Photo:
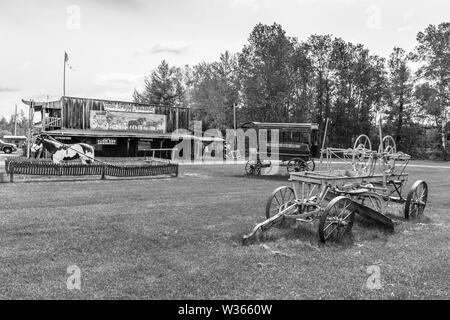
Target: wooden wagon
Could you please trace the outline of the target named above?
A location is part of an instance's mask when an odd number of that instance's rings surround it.
[[[402,194],[402,190],[408,178],[408,174],[404,172],[410,157],[402,152],[397,153],[395,148],[381,148],[376,152],[364,148],[358,143],[354,149],[347,150],[346,154],[352,154],[353,162],[350,170],[331,169],[318,172],[291,172],[289,180],[293,183],[293,187],[285,186],[277,188],[269,197],[266,204],[266,220],[258,224],[249,235],[244,236],[244,245],[256,239],[258,235],[274,226],[281,226],[283,220],[292,220],[300,222],[313,222],[318,220],[318,234],[321,242],[332,241],[338,241],[351,231],[356,214],[385,228],[393,230],[394,226],[393,220],[386,214],[389,203],[395,203],[404,205],[403,211],[405,219],[417,218],[423,214],[427,202],[428,188],[426,182],[420,180],[415,182],[405,198]]]

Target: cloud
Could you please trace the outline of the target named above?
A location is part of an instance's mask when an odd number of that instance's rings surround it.
[[[406,25],[404,26],[398,27],[396,30],[401,33],[402,32],[410,32],[414,30],[415,28],[411,25]]]
[[[140,84],[144,80],[144,75],[140,74],[120,73],[119,72],[115,73],[108,73],[102,72],[95,75],[94,80],[94,85],[107,86],[131,87],[133,88]]]
[[[7,92],[15,92],[19,91],[18,89],[9,87],[5,87],[0,84],[0,93]]]
[[[30,68],[32,65],[31,61],[27,61],[23,62],[21,65],[20,63],[19,70],[24,71]]]
[[[186,53],[189,49],[193,43],[181,41],[179,42],[169,42],[159,43],[152,47],[151,49],[147,50],[136,50],[134,53],[135,56],[141,56],[162,53],[170,53],[178,55],[181,54]]]

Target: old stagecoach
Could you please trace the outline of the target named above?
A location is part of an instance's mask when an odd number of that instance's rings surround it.
[[[267,147],[268,145],[267,155],[272,159],[278,158],[278,164],[286,166],[288,172],[314,171],[315,167],[315,163],[313,157],[317,157],[319,152],[318,141],[318,125],[313,123],[274,123],[252,122],[247,122],[240,127],[245,130],[254,129],[258,140],[257,146],[260,146],[259,139],[261,130],[265,130],[267,135]],[[261,175],[261,168],[267,168],[272,166],[272,160],[268,160],[261,157],[263,151],[258,149],[254,150],[249,147],[248,154],[250,157],[246,164],[245,169],[247,175]],[[273,135],[274,129],[278,134],[278,139]],[[278,152],[272,152],[276,148]]]

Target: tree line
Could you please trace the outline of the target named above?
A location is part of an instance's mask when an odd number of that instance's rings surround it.
[[[0,137],[3,137],[7,135],[13,135],[16,129],[18,137],[19,136],[25,136],[27,135],[28,125],[28,119],[25,115],[24,111],[22,109],[17,115],[17,124],[15,124],[15,116],[13,115],[8,119],[10,120],[6,119],[3,115],[0,119]]]
[[[175,67],[164,61],[145,78],[143,91],[134,90],[134,102],[173,106],[179,105],[191,108],[191,120],[202,121],[204,130],[210,128],[225,129],[234,127],[234,106],[238,125],[247,121],[283,122],[311,122],[318,123],[322,133],[329,118],[329,145],[336,147],[349,147],[358,135],[364,133],[370,135],[373,141],[377,141],[376,115],[382,114],[384,133],[393,135],[400,149],[417,157],[425,155],[445,158],[446,125],[445,110],[450,101],[450,23],[431,25],[416,35],[417,44],[413,52],[406,52],[401,48],[395,47],[387,58],[372,54],[364,45],[352,43],[331,35],[313,35],[301,41],[295,37],[288,36],[282,26],[276,23],[271,25],[259,24],[255,26],[242,50],[234,54],[225,51],[215,62],[203,62],[193,66]]]

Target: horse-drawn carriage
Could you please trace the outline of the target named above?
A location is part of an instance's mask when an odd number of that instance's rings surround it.
[[[274,123],[252,122],[247,122],[240,127],[243,129],[255,129],[257,140],[257,146],[261,146],[259,138],[261,130],[266,130],[267,136],[267,147],[271,149],[265,152],[257,148],[253,149],[249,148],[248,156],[250,157],[245,166],[245,171],[247,175],[261,175],[261,168],[271,168],[273,159],[278,159],[277,165],[286,166],[288,172],[315,171],[315,163],[313,157],[318,155],[318,125],[311,123]],[[261,156],[263,153],[272,159],[268,160]],[[276,130],[278,139],[272,134],[272,130]],[[272,152],[275,148],[279,152]]]
[[[283,226],[282,222],[287,220],[310,223],[318,221],[318,234],[321,242],[332,241],[338,241],[351,231],[356,213],[364,219],[393,231],[394,223],[390,216],[386,215],[388,207],[392,204],[404,205],[403,212],[405,219],[417,218],[423,214],[428,195],[428,187],[425,181],[417,181],[413,184],[405,199],[402,194],[402,190],[408,178],[405,169],[411,157],[401,152],[397,152],[394,140],[389,136],[380,139],[380,148],[376,151],[372,150],[369,138],[362,134],[356,141],[353,149],[343,149],[329,148],[321,151],[327,156],[326,167],[318,172],[291,172],[289,181],[293,182],[293,186],[283,186],[276,189],[268,198],[265,209],[266,220],[256,226],[249,235],[244,236],[244,245],[256,239],[259,235],[274,226]],[[331,161],[338,154],[342,154],[345,161],[338,162],[342,168],[335,168],[336,164]]]

